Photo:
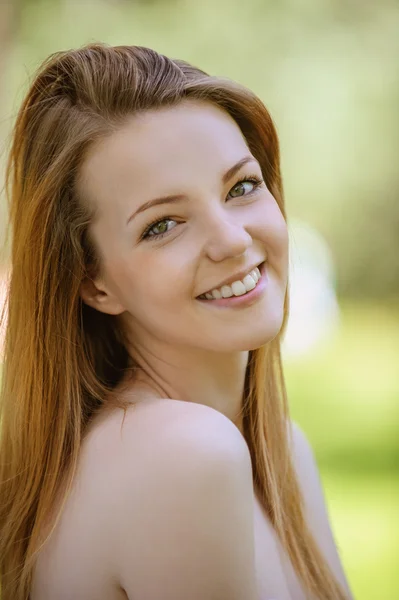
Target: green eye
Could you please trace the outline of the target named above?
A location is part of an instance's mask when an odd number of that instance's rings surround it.
[[[168,233],[174,227],[168,228],[165,224],[169,222],[177,223],[173,219],[165,218],[152,223],[145,229],[141,239],[153,238],[154,237],[158,238],[162,237]],[[156,229],[160,232],[150,232]]]
[[[247,183],[251,183],[253,187],[253,190],[248,193],[243,195],[249,195],[258,187],[259,187],[262,182],[262,181],[257,178],[246,178],[238,182],[233,186],[232,190],[239,188],[243,188],[243,184]],[[241,197],[239,196],[232,196],[235,197]]]
[[[170,230],[174,228],[177,222],[169,217],[164,217],[164,218],[151,223],[147,225],[140,239],[142,240],[155,239],[159,239],[168,234]],[[228,194],[230,194],[232,190],[243,189],[243,183],[250,183],[253,187],[253,189],[247,193],[236,195],[238,196],[230,196],[233,198],[238,198],[250,196],[262,185],[263,181],[264,180],[255,175],[249,175],[237,181]],[[168,228],[166,223],[176,223],[173,227]],[[153,230],[158,229],[158,232]]]

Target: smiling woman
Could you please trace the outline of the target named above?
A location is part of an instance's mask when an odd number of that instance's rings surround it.
[[[347,600],[351,597],[333,540],[311,451],[303,434],[290,422],[279,347],[288,319],[288,238],[280,172],[278,138],[268,111],[252,92],[230,80],[214,77],[182,60],[172,59],[140,46],[113,47],[98,43],[50,56],[39,69],[19,112],[6,174],[13,241],[0,411],[0,580],[3,600],[131,599],[150,600],[271,600]]]

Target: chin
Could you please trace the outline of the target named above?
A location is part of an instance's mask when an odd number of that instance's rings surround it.
[[[228,335],[220,333],[218,339],[212,346],[212,351],[221,352],[230,352],[249,351],[257,349],[272,341],[280,333],[283,319],[281,315],[281,319],[271,320],[270,318],[260,326],[259,325],[251,331],[247,328],[244,332],[242,328],[233,333],[231,327]]]
[[[256,339],[249,340],[247,343],[241,344],[241,351],[248,351],[255,350],[271,342],[279,334],[280,328],[278,329],[271,331],[267,335],[259,336],[261,335],[256,336]]]

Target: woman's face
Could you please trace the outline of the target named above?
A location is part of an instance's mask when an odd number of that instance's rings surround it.
[[[109,137],[93,146],[82,168],[79,185],[83,194],[98,206],[99,218],[91,227],[91,232],[103,258],[105,271],[104,279],[94,279],[95,288],[88,280],[82,285],[81,294],[85,302],[98,310],[112,314],[120,314],[134,345],[152,348],[169,344],[182,349],[193,348],[223,352],[254,349],[273,339],[281,328],[288,269],[288,239],[286,223],[274,198],[264,183],[260,166],[252,155],[238,126],[228,114],[212,104],[187,100],[178,105],[135,116]],[[247,272],[266,259],[267,282],[263,293],[252,303],[238,307],[233,305],[221,307],[197,297],[242,271]],[[162,203],[150,205],[151,200],[170,195],[179,197]],[[237,185],[237,181],[254,177],[263,181],[258,188],[251,180]]]

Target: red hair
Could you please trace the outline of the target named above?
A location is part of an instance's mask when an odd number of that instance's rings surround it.
[[[76,180],[87,150],[94,141],[111,133],[130,116],[142,111],[175,105],[188,98],[210,102],[226,110],[239,126],[259,164],[268,187],[286,218],[280,169],[279,145],[276,131],[266,107],[254,93],[229,79],[212,76],[182,60],[172,60],[149,48],[134,46],[112,47],[98,43],[75,50],[53,53],[39,68],[19,112],[14,130],[6,177],[12,238],[11,272],[7,302],[8,314],[4,345],[4,359],[0,406],[0,576],[2,600],[28,600],[33,565],[39,549],[39,534],[62,481],[67,481],[65,499],[75,474],[82,437],[92,416],[106,401],[126,409],[121,399],[111,393],[130,363],[122,332],[114,316],[98,312],[81,302],[79,289],[86,272],[100,273],[101,259],[87,228],[95,217],[95,208],[77,194]],[[270,519],[306,591],[326,600],[345,600],[346,596],[334,577],[309,530],[304,517],[302,498],[290,456],[288,432],[289,413],[279,345],[287,323],[289,299],[286,293],[282,331],[270,343],[250,352],[243,401],[243,429],[252,459],[254,481]]]

